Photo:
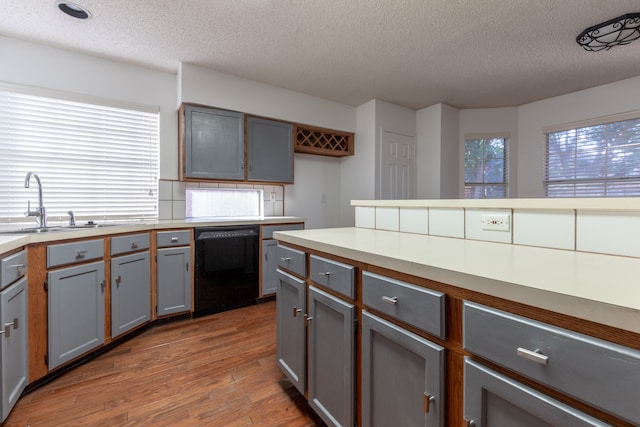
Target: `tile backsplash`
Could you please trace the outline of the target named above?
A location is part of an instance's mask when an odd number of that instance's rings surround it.
[[[264,193],[264,216],[280,216],[284,215],[284,187],[281,185],[256,185],[244,183],[227,183],[187,182],[167,180],[160,180],[159,185],[159,220],[179,220],[185,218],[186,206],[186,188],[240,188],[261,189]]]

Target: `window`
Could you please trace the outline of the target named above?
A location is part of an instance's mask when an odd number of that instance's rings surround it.
[[[508,153],[508,137],[467,137],[465,141],[465,185],[464,198],[504,198],[508,197],[509,158]]]
[[[33,220],[25,218],[28,200],[33,211],[38,205],[37,183],[32,178],[30,187],[25,189],[25,179],[28,172],[37,173],[42,183],[44,204],[50,222],[66,220],[71,209],[79,220],[87,220],[157,218],[159,111],[142,107],[98,105],[80,101],[72,95],[46,93],[42,90],[0,85],[0,200],[0,222],[23,222]]]
[[[635,118],[613,121],[592,124],[588,122],[564,129],[546,132],[546,162],[544,188],[547,197],[627,197],[640,195],[640,117],[640,111]]]

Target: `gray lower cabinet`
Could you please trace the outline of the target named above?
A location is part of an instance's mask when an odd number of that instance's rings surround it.
[[[111,262],[111,334],[113,339],[150,320],[151,316],[150,259],[150,255],[147,251],[113,258]]]
[[[415,426],[444,426],[444,348],[364,310],[362,320],[362,423],[364,427],[375,426],[382,427],[395,425],[408,427]]]
[[[192,298],[191,297],[192,288],[191,283],[190,263],[191,251],[190,247],[178,247],[176,248],[166,248],[157,250],[157,315],[161,316],[190,311]]]
[[[104,310],[105,302],[104,261],[100,261],[48,272],[48,340],[49,344],[48,361],[49,370],[55,368],[103,344],[105,339],[104,332],[104,323],[105,319]]]
[[[464,388],[464,418],[468,426],[481,427],[499,427],[503,426],[520,427],[561,426],[565,427],[580,426],[609,426],[604,423],[532,389],[516,381],[498,373],[465,357]]]
[[[184,140],[181,145],[184,152],[184,177],[189,178],[244,180],[244,114],[237,112],[193,105],[184,105],[180,115],[181,124]]]
[[[311,285],[309,289],[308,324],[308,395],[309,404],[329,426],[353,426],[355,417],[355,320],[356,310],[354,305],[329,294]]]
[[[252,181],[260,181],[286,183],[293,183],[293,124],[254,117],[247,117],[247,157],[248,163],[247,180]]]
[[[305,325],[306,311],[306,282],[278,269],[277,274],[277,296],[276,300],[277,318],[277,364],[300,393],[304,395],[306,386],[306,329]]]
[[[1,387],[1,418],[0,423],[4,421],[17,401],[28,382],[28,345],[27,322],[27,279],[23,278],[0,293],[0,317],[2,328],[0,332],[0,357],[1,369],[0,373]]]
[[[276,292],[278,278],[276,273],[277,267],[277,240],[262,240],[262,277],[261,296],[266,296]]]

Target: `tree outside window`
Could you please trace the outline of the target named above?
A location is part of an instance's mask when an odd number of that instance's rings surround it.
[[[465,140],[465,185],[464,198],[504,198],[508,197],[508,140],[504,138],[485,138],[481,139],[469,139]]]

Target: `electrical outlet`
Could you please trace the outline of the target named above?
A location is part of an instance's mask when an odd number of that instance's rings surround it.
[[[482,230],[493,231],[510,231],[510,215],[506,214],[482,214],[481,217]]]

